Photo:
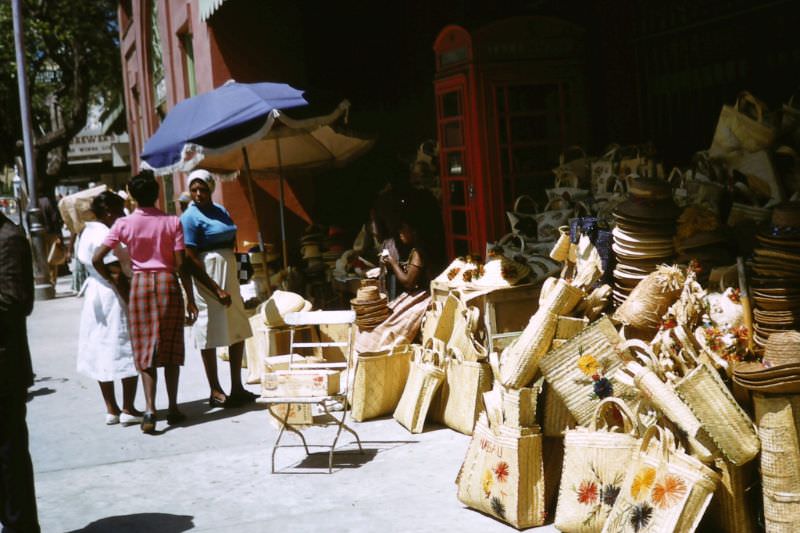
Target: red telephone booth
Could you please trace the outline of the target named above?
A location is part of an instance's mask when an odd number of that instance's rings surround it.
[[[564,148],[574,144],[585,145],[588,129],[588,119],[585,100],[583,30],[565,21],[543,17],[520,17],[496,22],[472,32],[455,25],[446,26],[435,40],[436,71],[435,82],[437,132],[440,149],[440,170],[447,251],[451,257],[471,253],[482,253],[487,241],[496,240],[508,231],[505,212],[512,209],[516,198],[526,193],[542,205],[545,199],[544,190],[553,184],[552,170]]]

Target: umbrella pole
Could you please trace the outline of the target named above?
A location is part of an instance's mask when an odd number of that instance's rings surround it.
[[[247,151],[243,146],[242,151],[244,160],[245,178],[248,189],[248,196],[251,209],[256,221],[258,241],[262,265],[265,274],[267,291],[267,296],[271,297],[272,293],[269,268],[267,262],[267,255],[265,249],[259,218],[256,210],[249,159]]]
[[[282,172],[282,162],[280,146],[280,138],[276,137],[276,147],[279,178],[279,200],[280,222],[282,245],[282,249],[284,269],[288,269],[288,263],[287,244],[285,226],[285,217],[284,178]]]

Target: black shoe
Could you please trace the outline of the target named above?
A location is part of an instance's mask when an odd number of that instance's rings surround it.
[[[180,423],[186,420],[186,415],[179,411],[175,411],[177,412],[169,413],[167,417],[167,421],[168,425],[175,425]]]
[[[210,407],[227,407],[230,399],[231,398],[227,397],[223,400],[219,399],[212,394],[211,394],[209,398],[208,403]]]
[[[143,433],[149,434],[153,434],[155,432],[156,424],[156,417],[154,413],[145,413],[142,419],[141,425],[141,429]]]
[[[225,406],[228,407],[236,407],[252,403],[259,397],[258,395],[246,390],[242,390],[241,392],[234,393],[228,396],[228,400]]]

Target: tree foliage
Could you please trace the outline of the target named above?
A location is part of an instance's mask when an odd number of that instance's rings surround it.
[[[37,165],[42,176],[43,164],[50,150],[67,146],[71,139],[85,126],[89,106],[102,98],[110,110],[121,101],[122,87],[116,7],[116,2],[108,0],[23,0],[24,34],[29,91],[31,103]],[[0,5],[0,46],[0,108],[5,111],[0,117],[0,163],[10,162],[17,151],[15,144],[22,138],[18,96],[11,2],[3,1]],[[61,123],[53,127],[49,102],[54,96],[61,108]]]

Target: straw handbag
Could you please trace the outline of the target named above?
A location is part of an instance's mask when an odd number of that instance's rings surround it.
[[[516,235],[523,235],[527,237],[536,237],[537,233],[537,228],[535,216],[538,212],[538,206],[534,200],[528,195],[521,195],[515,199],[512,211],[507,211],[507,215],[512,233]]]
[[[492,372],[488,363],[484,361],[480,362],[464,360],[463,356],[458,349],[450,348],[445,359],[445,378],[430,409],[430,413],[432,420],[442,423],[448,427],[467,435],[471,435],[476,421],[483,408],[482,395],[492,388]]]
[[[722,458],[718,458],[715,462],[715,466],[721,475],[720,484],[715,492],[706,515],[700,527],[700,531],[713,531],[723,533],[750,533],[758,530],[753,509],[754,491],[749,490],[754,481],[754,462],[743,466],[734,466]]]
[[[540,394],[545,381],[541,377],[529,387],[524,387],[517,389],[506,388],[495,378],[492,390],[483,395],[487,410],[491,407],[500,412],[491,420],[498,420],[510,427],[521,428],[537,426],[537,410]],[[489,357],[489,363],[495,377],[499,376],[499,360],[497,352],[492,352]]]
[[[549,384],[545,383],[543,389],[542,397],[541,401],[542,405],[542,432],[545,437],[554,437],[563,438],[565,430],[575,427],[576,423],[575,419],[560,397]]]
[[[640,442],[636,433],[635,420],[625,404],[614,398],[607,398],[598,404],[589,427],[567,431],[564,438],[564,456],[561,481],[554,525],[560,532],[599,533],[620,492],[630,459],[639,448]],[[603,416],[610,407],[615,407],[622,421],[622,427],[615,425],[609,427],[604,423]]]
[[[618,496],[603,528],[603,533],[635,533],[642,531],[657,533],[669,533],[673,532],[690,533],[696,529],[710,501],[719,480],[719,475],[696,459],[677,449],[671,433],[657,426],[651,426],[644,434],[639,450],[630,462]],[[656,444],[651,447],[651,441],[658,436]]]
[[[350,397],[351,415],[355,421],[362,421],[390,414],[395,410],[402,394],[408,377],[411,358],[414,352],[412,345],[399,345],[390,350],[379,352],[369,352],[358,354],[356,361],[355,375]]]
[[[593,161],[580,146],[571,146],[559,155],[559,165],[553,171],[557,179],[564,174],[574,175],[582,184],[588,184],[589,178],[590,165]]]
[[[545,519],[545,498],[542,453],[542,436],[538,428],[512,428],[502,424],[489,424],[488,418],[484,412],[478,420],[463,463],[456,480],[458,500],[471,508],[481,511],[520,529],[543,524]]]
[[[748,152],[754,152],[766,148],[771,145],[775,137],[776,129],[765,121],[767,110],[766,105],[747,91],[739,94],[734,106],[723,105],[708,154],[714,158],[724,157],[734,151],[741,150]],[[746,105],[752,110],[752,116],[746,112]]]
[[[661,323],[661,319],[670,306],[678,299],[683,289],[685,277],[679,267],[662,265],[641,281],[636,286],[625,301],[616,311],[614,315],[614,320],[623,324],[639,330],[655,333]]]
[[[798,437],[798,420],[800,420],[800,399],[797,395],[769,396],[754,394],[755,413],[762,445],[761,458],[761,468],[765,525],[768,532],[795,532],[800,521],[800,441]]]
[[[480,344],[475,341],[474,334],[479,326],[480,311],[477,307],[469,306],[460,303],[454,313],[452,332],[446,344],[447,349],[455,349],[465,361],[477,361],[486,358],[486,349]]]
[[[407,381],[400,399],[394,412],[394,418],[412,433],[418,433],[422,432],[427,414],[434,396],[446,376],[441,366],[441,357],[436,351],[414,344],[414,357],[411,364]]]
[[[590,166],[590,175],[592,196],[598,198],[608,194],[615,180],[615,165],[614,161],[616,153],[619,148],[619,145],[612,145],[603,156],[593,161]]]
[[[555,208],[555,204],[560,200],[551,200],[545,206],[541,212],[533,215],[536,225],[536,235],[539,242],[546,242],[557,241],[559,234],[558,228],[568,223],[574,212],[574,209],[570,207],[564,208]]]
[[[420,332],[423,346],[427,341],[433,338],[442,313],[443,303],[441,302],[432,302],[430,307],[423,316]]]
[[[693,412],[714,444],[733,465],[741,465],[755,458],[760,448],[760,443],[752,421],[735,400],[715,369],[684,349],[682,353],[690,365],[696,365],[681,378],[674,381],[674,389],[680,397]]]
[[[622,340],[610,320],[604,316],[590,325],[560,347],[551,351],[540,360],[539,367],[547,382],[561,399],[580,425],[588,425],[597,404],[602,399],[609,396],[620,398],[630,405],[637,400],[638,395],[634,388],[616,377],[624,366],[618,350]]]
[[[511,388],[517,388],[529,385],[535,376],[540,359],[550,347],[557,326],[557,315],[545,309],[540,309],[531,318],[528,324],[518,338],[504,350],[501,356],[499,379],[504,386]]]

